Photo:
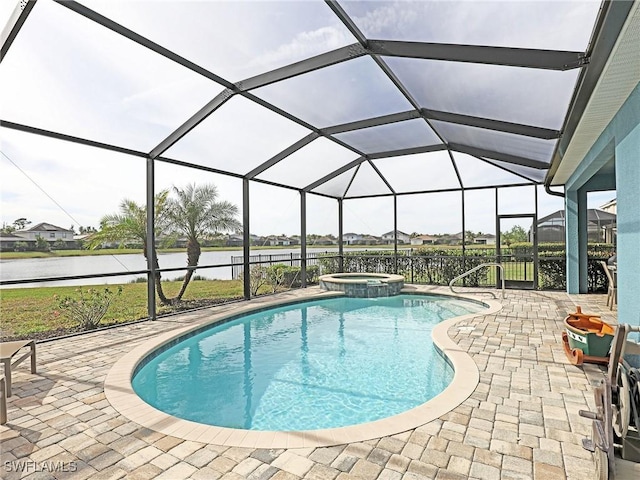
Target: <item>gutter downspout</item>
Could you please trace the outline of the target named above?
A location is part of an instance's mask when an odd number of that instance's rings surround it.
[[[550,189],[550,185],[546,184],[544,186],[546,193],[548,193],[550,195],[558,196],[563,198],[565,197],[565,193],[563,192],[559,192],[553,191]]]

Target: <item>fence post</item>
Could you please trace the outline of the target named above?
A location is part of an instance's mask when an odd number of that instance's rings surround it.
[[[412,250],[409,255],[410,271],[411,283],[414,283],[414,274],[413,257]]]

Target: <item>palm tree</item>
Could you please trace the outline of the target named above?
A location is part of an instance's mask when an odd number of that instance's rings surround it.
[[[183,189],[174,186],[173,191],[177,198],[168,200],[168,215],[172,227],[187,237],[187,271],[180,291],[174,300],[181,300],[198,264],[201,253],[201,247],[200,240],[225,231],[235,231],[242,227],[236,217],[238,213],[238,207],[230,202],[224,201],[217,202],[218,192],[215,185],[209,184],[198,186],[194,184],[188,185]]]
[[[142,243],[144,257],[148,260],[149,248],[147,242],[146,229],[147,217],[146,206],[137,204],[133,200],[125,199],[120,202],[119,213],[106,215],[100,220],[100,230],[91,236],[89,245],[93,250],[105,242],[117,242],[136,241]],[[164,232],[168,225],[166,211],[167,201],[169,190],[163,190],[155,196],[155,207],[154,224],[156,233]],[[160,271],[155,278],[156,290],[162,305],[171,305],[171,300],[166,298],[162,288]],[[152,244],[151,251],[153,265],[155,269],[159,269],[159,263],[156,248]]]

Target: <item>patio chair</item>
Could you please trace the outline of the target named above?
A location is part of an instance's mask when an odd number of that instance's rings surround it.
[[[23,340],[21,341],[4,342],[0,343],[0,360],[4,367],[4,372],[6,392],[6,397],[10,397],[12,394],[11,386],[12,386],[11,378],[12,374],[12,369],[16,367],[24,360],[29,357],[31,358],[31,373],[36,373],[36,348],[34,340]],[[15,360],[12,359],[22,348],[27,346],[31,349]]]
[[[6,382],[4,377],[0,377],[0,425],[3,425],[7,423],[7,415],[6,394]]]
[[[614,304],[617,304],[617,287],[615,277],[614,275],[605,261],[599,261],[607,277],[608,281],[607,304],[612,311]]]

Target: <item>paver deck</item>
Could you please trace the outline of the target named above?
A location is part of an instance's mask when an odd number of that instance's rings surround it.
[[[469,398],[452,411],[418,427],[398,434],[354,443],[319,448],[263,449],[231,447],[180,439],[139,425],[115,410],[104,395],[104,381],[112,366],[123,356],[152,337],[201,321],[212,313],[209,309],[38,344],[38,374],[30,374],[28,367],[14,370],[13,395],[8,401],[8,423],[0,428],[0,468],[3,479],[26,478],[97,479],[219,479],[284,480],[301,478],[322,480],[373,479],[385,480],[452,479],[593,479],[595,470],[592,455],[581,447],[581,439],[591,434],[591,421],[578,416],[579,409],[594,409],[591,385],[603,376],[595,365],[573,366],[567,361],[561,346],[562,319],[579,304],[583,311],[600,314],[605,321],[616,322],[615,313],[606,308],[606,295],[569,295],[565,293],[509,290],[499,312],[460,321],[449,329],[449,336],[479,366],[480,382]],[[305,296],[305,290],[278,294],[278,298]],[[420,286],[425,292],[449,293],[448,289]],[[240,303],[212,308],[215,312],[239,307]],[[264,304],[275,297],[251,300]]]

